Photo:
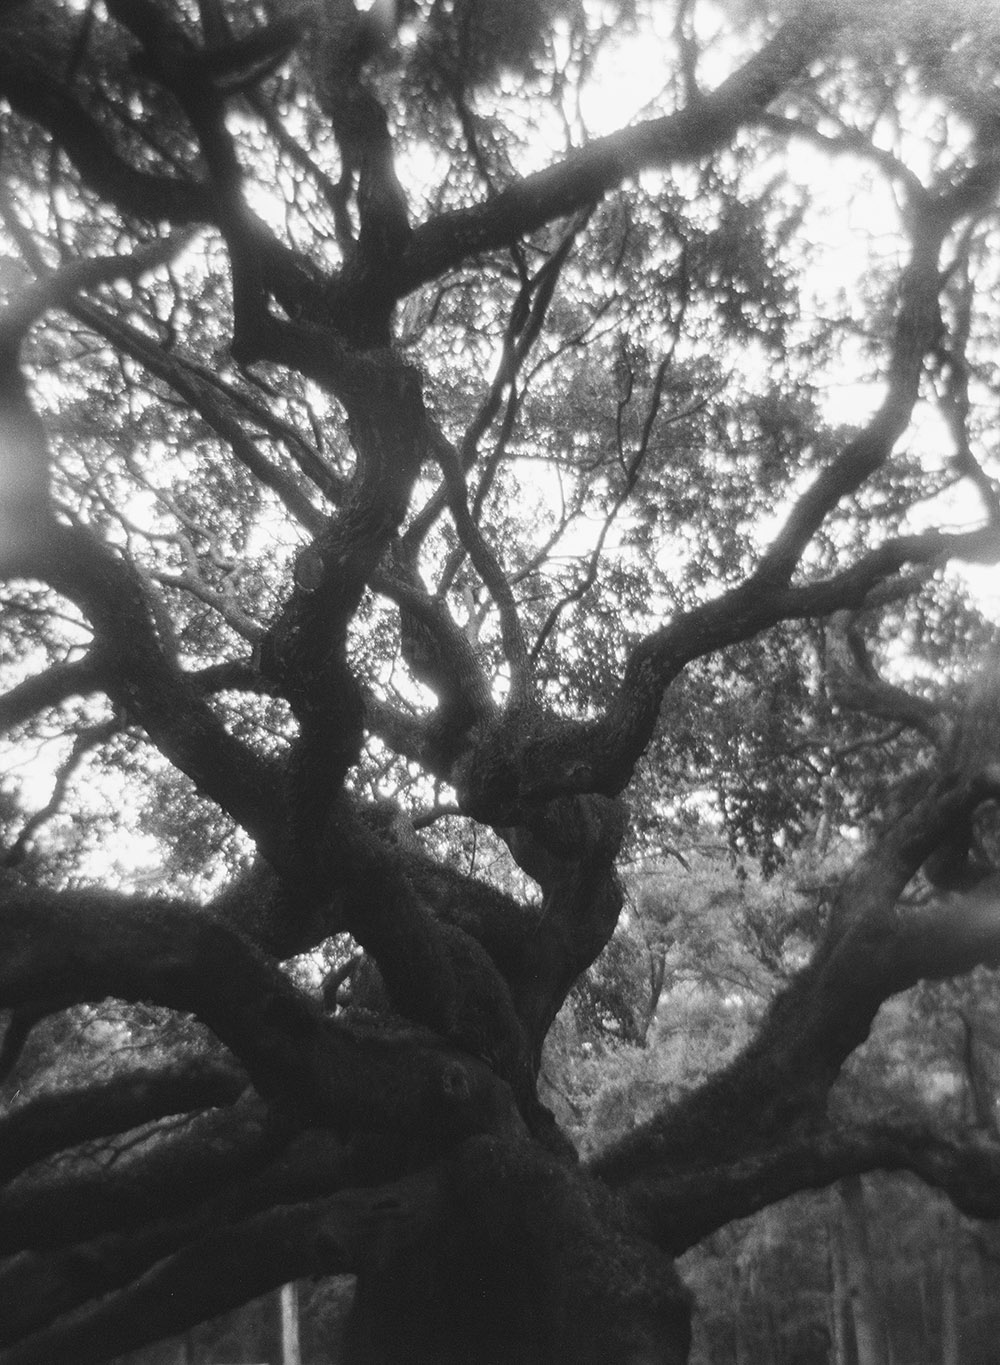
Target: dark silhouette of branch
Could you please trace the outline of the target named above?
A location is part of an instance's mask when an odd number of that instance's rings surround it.
[[[732,1162],[637,1184],[629,1192],[630,1202],[650,1236],[670,1254],[680,1254],[735,1218],[745,1217],[792,1194],[826,1187],[847,1176],[877,1171],[910,1172],[946,1194],[969,1217],[994,1219],[1000,1215],[1000,1144],[985,1137],[943,1134],[922,1123],[875,1123],[822,1128],[776,1144],[763,1151],[750,1150]]]
[[[0,732],[5,732],[15,728],[40,713],[76,697],[84,697],[106,689],[106,675],[98,660],[90,654],[82,659],[57,663],[42,672],[25,679],[0,696]]]
[[[440,1045],[432,1036],[365,1037],[333,1021],[274,964],[218,919],[180,902],[105,893],[60,893],[7,886],[0,893],[0,1008],[16,1007],[56,995],[65,1004],[114,996],[128,1001],[147,1000],[197,1014],[240,1059],[259,1094],[339,1130],[352,1121],[376,1126],[397,1121],[401,1109],[409,1109],[412,1131],[475,1132],[485,1124],[521,1132],[507,1092],[485,1066]]]
[[[83,728],[76,734],[70,752],[58,767],[50,796],[47,802],[27,819],[14,841],[0,859],[0,866],[13,869],[22,862],[31,840],[42,826],[60,812],[70,783],[83,762],[90,753],[113,737],[121,728],[121,723],[116,717],[96,725]]]
[[[938,747],[945,741],[948,730],[947,720],[935,704],[888,682],[879,675],[872,662],[855,614],[845,612],[833,614],[827,632],[827,666],[830,673],[833,698],[842,706],[884,720],[897,721],[916,730]]]
[[[524,178],[480,205],[441,215],[415,228],[396,272],[396,292],[401,296],[468,259],[506,246],[547,223],[586,208],[644,168],[695,163],[725,143],[738,128],[754,122],[809,62],[816,59],[848,15],[814,7],[805,9],[779,29],[765,47],[715,89],[676,114],[645,122],[593,141],[556,164]]]
[[[1000,884],[985,883],[967,895],[936,899],[901,913],[898,903],[902,892],[932,852],[969,813],[1000,791],[977,782],[958,785],[947,779],[936,783],[872,843],[843,879],[831,907],[825,934],[809,963],[775,997],[751,1044],[703,1086],[635,1129],[593,1161],[593,1172],[616,1186],[684,1171],[692,1163],[712,1165],[739,1159],[744,1152],[781,1142],[788,1133],[812,1127],[824,1113],[828,1093],[847,1058],[866,1038],[883,1001],[923,979],[943,979],[979,966],[1000,964]],[[719,1113],[732,1114],[733,1124],[719,1124]]]
[[[56,1322],[8,1350],[0,1350],[0,1365],[97,1365],[112,1351],[122,1352],[156,1337],[174,1334],[294,1278],[355,1271],[370,1258],[409,1245],[441,1218],[443,1193],[438,1176],[431,1172],[406,1177],[390,1186],[345,1191],[311,1203],[277,1208],[206,1234],[143,1273],[133,1284]]]
[[[47,272],[45,277],[21,291],[20,295],[8,303],[0,316],[0,324],[7,344],[22,337],[32,325],[48,311],[58,308],[68,308],[80,294],[110,283],[126,282],[137,283],[149,274],[166,265],[184,250],[197,234],[197,229],[188,228],[152,242],[131,253],[119,256],[87,258],[64,265],[59,269]],[[2,195],[0,204],[5,223],[10,228],[16,219]]]
[[[86,1141],[123,1132],[167,1115],[232,1103],[248,1084],[245,1074],[230,1062],[208,1059],[197,1059],[166,1068],[133,1070],[77,1091],[69,1090],[41,1095],[0,1116],[0,1181],[6,1181],[23,1168],[53,1154]]]

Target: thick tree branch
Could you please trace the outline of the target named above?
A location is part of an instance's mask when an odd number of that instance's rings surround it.
[[[130,1134],[97,1144],[90,1154],[76,1152],[69,1163],[41,1164],[27,1171],[0,1192],[0,1256],[15,1256],[22,1251],[42,1253],[46,1260],[72,1254],[72,1248],[96,1240],[131,1238],[136,1257],[148,1253],[153,1261],[200,1231],[206,1217],[259,1211],[272,1197],[280,1203],[285,1185],[268,1173],[280,1162],[296,1130],[286,1115],[274,1115],[251,1089],[231,1104],[167,1122],[143,1143]],[[0,1323],[6,1324],[8,1301],[15,1301],[25,1287],[25,1265],[10,1260],[0,1274]],[[150,1243],[137,1238],[137,1229],[149,1228]],[[24,1311],[25,1324],[38,1324],[29,1309]],[[345,1183],[341,1178],[321,1192]],[[261,1188],[261,1203],[251,1191]],[[118,1157],[110,1163],[106,1158],[109,1151]]]
[[[166,1069],[132,1071],[78,1091],[64,1091],[42,1095],[0,1116],[0,1181],[5,1181],[23,1167],[91,1139],[121,1132],[170,1114],[232,1102],[247,1085],[247,1077],[230,1062],[207,1059],[198,1059]]]
[[[930,854],[969,813],[999,790],[975,781],[957,785],[949,781],[936,784],[877,839],[844,879],[831,910],[826,935],[810,961],[775,998],[752,1042],[728,1067],[672,1107],[643,1124],[594,1161],[594,1172],[615,1185],[736,1157],[753,1146],[767,1147],[798,1129],[810,1128],[822,1113],[830,1088],[848,1057],[865,1040],[882,1002],[925,978],[941,978],[1000,961],[1000,896],[988,882],[977,893],[902,911],[898,898]]]
[[[432,1171],[407,1177],[389,1186],[346,1191],[314,1203],[275,1209],[210,1233],[147,1271],[133,1284],[91,1306],[78,1311],[0,1353],[0,1365],[100,1365],[112,1350],[117,1353],[183,1330],[295,1278],[357,1271],[424,1237],[442,1216],[443,1198],[439,1175]]]
[[[500,831],[518,864],[543,887],[544,897],[537,924],[526,943],[520,971],[514,978],[514,999],[537,1056],[550,1027],[574,982],[597,958],[614,932],[623,901],[623,890],[615,868],[626,826],[622,803],[595,796],[553,802],[525,826]]]
[[[431,1028],[457,1046],[484,1060],[511,1088],[528,1119],[536,1108],[530,1048],[505,980],[477,940],[453,924],[438,922],[406,876],[405,862],[344,806],[337,818],[337,888],[343,898],[346,927],[377,963],[394,1008],[405,1016]]]
[[[481,205],[441,215],[416,228],[396,272],[395,287],[399,297],[474,256],[506,246],[547,223],[588,207],[642,169],[696,162],[726,144],[739,128],[755,121],[808,64],[822,54],[825,44],[848,16],[848,9],[807,6],[775,34],[763,49],[713,91],[678,113],[634,126],[593,141],[561,162],[525,178]]]
[[[826,616],[838,611],[864,609],[872,595],[907,565],[939,565],[952,558],[994,564],[1000,557],[1000,532],[988,525],[968,532],[929,532],[889,540],[847,568],[827,578],[786,587],[770,585],[751,578],[712,601],[684,613],[638,642],[627,661],[621,686],[602,717],[590,722],[560,721],[550,716],[544,730],[536,723],[525,726],[522,717],[507,717],[481,736],[475,752],[463,756],[454,773],[464,811],[490,823],[509,826],[525,819],[545,800],[572,793],[597,792],[613,795],[624,789],[653,732],[664,691],[691,661],[750,638],[783,621]]]
[[[16,111],[46,129],[88,187],[129,217],[151,222],[167,221],[177,225],[212,223],[216,218],[210,190],[197,180],[137,169],[124,158],[104,129],[66,85],[60,74],[68,68],[69,46],[65,15],[54,6],[50,14],[37,2],[31,6],[6,6],[0,23],[0,89]]]
[[[160,1130],[143,1148],[119,1154],[118,1161],[92,1161],[85,1176],[63,1177],[63,1218],[51,1197],[59,1180],[36,1186],[33,1196],[13,1202],[15,1225],[29,1216],[50,1235],[31,1234],[24,1240],[35,1254],[12,1256],[0,1269],[0,1344],[18,1340],[93,1299],[131,1283],[149,1268],[201,1237],[212,1228],[244,1220],[270,1208],[324,1197],[358,1182],[345,1147],[329,1134],[314,1128],[292,1137],[286,1122],[264,1124],[243,1099],[229,1111],[217,1111]],[[107,1186],[103,1206],[96,1197],[100,1175]],[[368,1163],[369,1183],[377,1178],[377,1163]],[[218,1120],[231,1114],[240,1120],[223,1127]],[[163,1161],[163,1149],[173,1149],[173,1160]],[[11,1201],[0,1195],[0,1205],[6,1213]],[[78,1273],[82,1263],[88,1265],[85,1278]]]
[[[72,698],[88,696],[107,688],[107,673],[93,656],[89,655],[83,659],[57,663],[17,684],[0,696],[0,733],[7,732],[25,723],[42,712],[58,706]]]
[[[263,1096],[339,1130],[354,1121],[374,1128],[408,1125],[414,1133],[435,1131],[441,1139],[493,1125],[518,1128],[508,1093],[487,1068],[426,1038],[359,1036],[331,1020],[276,967],[224,924],[177,902],[86,893],[57,893],[12,889],[4,893],[0,918],[0,1007],[15,1007],[38,998],[57,996],[66,1004],[112,996],[128,1000],[145,1000],[196,1013],[245,1064],[253,1084]]]
[[[247,209],[242,197],[242,174],[233,139],[225,123],[225,91],[216,80],[206,53],[199,49],[180,24],[149,0],[108,0],[109,14],[134,35],[141,46],[141,62],[147,72],[173,94],[195,133],[209,173],[217,221],[225,239],[231,263],[235,336],[250,333],[268,306],[263,263],[273,238]]]
[[[70,307],[79,295],[104,285],[121,282],[138,283],[147,275],[172,261],[197,236],[197,229],[187,229],[148,243],[131,253],[117,256],[89,258],[69,263],[47,273],[45,277],[22,290],[20,294],[7,304],[0,316],[4,337],[11,341],[20,340],[34,323],[52,309]],[[14,217],[4,204],[4,220],[10,228]]]
[[[415,563],[410,559],[405,537],[395,542],[385,561],[370,578],[370,587],[396,603],[400,613],[400,646],[405,661],[416,679],[433,690],[440,700],[437,714],[424,721],[425,733],[433,732],[444,750],[460,748],[471,726],[492,718],[496,713],[487,676],[466,631],[457,625],[446,602],[437,594],[431,596],[424,586]],[[431,767],[447,772],[447,762],[431,762]]]
[[[933,703],[888,682],[879,675],[872,662],[854,615],[848,612],[833,614],[826,636],[826,659],[834,700],[843,707],[885,720],[896,721],[917,731],[937,746],[943,745],[948,733],[947,719]]]
[[[799,1192],[823,1188],[847,1176],[877,1171],[909,1172],[948,1195],[961,1212],[976,1218],[1000,1218],[1000,1144],[982,1135],[945,1136],[921,1124],[872,1124],[847,1127],[831,1127],[760,1152],[750,1151],[724,1166],[710,1166],[671,1178],[638,1182],[628,1190],[629,1201],[648,1235],[673,1256],[680,1254],[719,1228]]]
[[[253,836],[263,852],[280,861],[284,837],[280,807],[273,796],[279,785],[275,767],[230,735],[163,643],[141,574],[82,527],[65,527],[51,521],[14,567],[23,575],[41,578],[80,607],[94,628],[96,653],[103,663],[112,700],[123,708],[130,719],[142,726],[158,749]]]

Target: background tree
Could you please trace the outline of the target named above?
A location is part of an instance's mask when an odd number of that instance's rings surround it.
[[[1000,557],[993,434],[1000,29],[988,8],[944,5],[459,3],[226,6],[221,0],[19,0],[0,11],[5,309],[0,320],[0,563],[6,585],[0,725],[10,738],[0,962],[9,1090],[0,1199],[0,1365],[95,1361],[173,1334],[299,1276],[357,1276],[346,1349],[355,1362],[684,1360],[691,1308],[671,1259],[737,1219],[792,1194],[876,1169],[911,1170],[978,1218],[1000,1214],[996,1132],[830,1103],[831,1090],[889,996],[998,961],[996,670],[983,651],[995,636],[945,566]],[[733,897],[677,896],[677,931],[738,914],[776,978],[741,1046],[713,1073],[656,1093],[644,1120],[582,1162],[536,1088],[544,1042],[567,996],[609,943],[622,912],[621,853],[665,845],[681,869],[707,835],[775,870],[808,838],[849,847],[814,899],[811,926],[784,924],[757,880]],[[168,1036],[147,1063],[94,1072],[63,1015],[108,998],[199,1021]],[[37,1069],[47,1050],[60,1056],[50,1089]]]

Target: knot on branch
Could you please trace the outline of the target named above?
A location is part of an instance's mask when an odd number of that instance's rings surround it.
[[[826,666],[832,694],[844,709],[889,721],[922,734],[938,747],[946,740],[948,732],[947,721],[934,703],[889,682],[879,674],[872,660],[855,612],[842,611],[832,617],[826,634]]]
[[[954,790],[954,814],[945,836],[922,868],[929,881],[941,890],[969,890],[1000,870],[1000,690],[1000,660],[995,653],[983,665],[954,728],[948,776],[943,786]]]

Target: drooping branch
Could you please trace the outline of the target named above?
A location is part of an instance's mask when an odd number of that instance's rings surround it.
[[[801,138],[824,153],[866,159],[877,167],[890,182],[898,183],[914,204],[926,203],[928,197],[925,188],[917,175],[892,151],[875,143],[869,135],[860,129],[846,125],[839,125],[835,133],[819,129],[804,118],[772,113],[767,113],[761,120],[762,126],[784,137]],[[831,118],[830,112],[824,109],[824,116]]]
[[[964,1214],[976,1218],[1000,1218],[1000,1144],[982,1135],[949,1136],[916,1122],[828,1127],[761,1151],[749,1151],[723,1166],[708,1166],[670,1178],[638,1182],[629,1191],[629,1201],[641,1219],[644,1230],[667,1252],[678,1256],[722,1226],[765,1208],[792,1194],[825,1187],[847,1176],[877,1171],[913,1173],[934,1188],[942,1190]]]
[[[137,1069],[81,1090],[43,1094],[0,1117],[0,1182],[6,1181],[17,1171],[52,1154],[91,1139],[125,1131],[167,1115],[232,1102],[247,1085],[247,1077],[230,1062],[200,1058],[168,1069]]]
[[[0,732],[7,732],[26,722],[39,713],[77,697],[84,697],[107,688],[107,673],[92,656],[81,659],[57,663],[17,684],[0,696]]]
[[[91,1160],[82,1152],[68,1154],[67,1160],[27,1170],[0,1192],[0,1257],[16,1257],[21,1251],[38,1252],[51,1263],[77,1246],[125,1236],[144,1226],[150,1230],[150,1243],[132,1241],[137,1259],[150,1248],[153,1261],[198,1233],[207,1218],[257,1212],[272,1199],[280,1203],[287,1187],[273,1171],[295,1138],[296,1129],[288,1113],[276,1114],[250,1089],[232,1103],[170,1120],[144,1142],[129,1132],[96,1145]],[[8,1260],[0,1274],[0,1305],[4,1309],[25,1289],[24,1266]],[[29,1311],[21,1312],[26,1326],[36,1323]],[[11,1314],[0,1310],[0,1324],[6,1324]],[[107,1152],[118,1153],[119,1159],[108,1163]],[[108,1280],[107,1288],[124,1281]]]
[[[948,725],[939,708],[928,700],[890,683],[879,675],[872,662],[859,627],[853,613],[834,613],[826,635],[826,660],[834,698],[840,706],[885,720],[896,721],[917,731],[936,745],[941,745],[947,737]]]
[[[359,1035],[330,1019],[275,965],[218,920],[181,903],[140,897],[45,892],[14,887],[4,892],[0,917],[0,1008],[56,997],[66,1004],[112,996],[127,1000],[148,1000],[197,1014],[245,1065],[255,1088],[264,1096],[338,1130],[350,1124],[437,1132],[440,1138],[497,1124],[518,1127],[508,1092],[487,1067],[422,1035],[390,1037]]]
[[[0,1351],[0,1365],[100,1365],[110,1351],[121,1352],[179,1332],[292,1279],[313,1275],[352,1272],[422,1237],[443,1216],[440,1178],[431,1171],[404,1178],[392,1185],[342,1192],[312,1203],[277,1208],[211,1232],[147,1271],[133,1284],[60,1320],[16,1345]]]
[[[883,1001],[925,978],[937,979],[1000,962],[1000,896],[989,882],[971,894],[904,910],[898,905],[902,892],[936,847],[979,805],[994,798],[998,788],[976,780],[959,784],[947,779],[937,783],[878,837],[845,877],[831,909],[826,934],[811,960],[776,997],[751,1044],[727,1067],[673,1107],[654,1117],[596,1159],[593,1171],[616,1186],[732,1158],[751,1149],[765,1149],[794,1131],[811,1128],[821,1118],[829,1091],[847,1058],[866,1038]]]

